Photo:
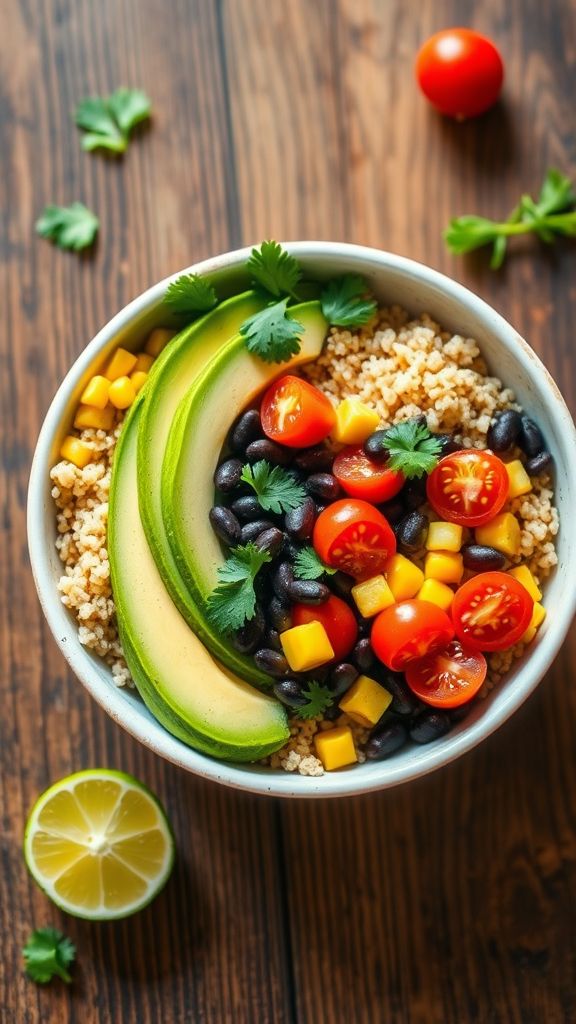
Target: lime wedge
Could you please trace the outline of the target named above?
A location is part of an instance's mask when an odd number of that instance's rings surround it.
[[[35,880],[51,900],[64,912],[89,920],[111,920],[133,914],[148,904],[164,885],[171,871],[174,858],[174,840],[164,810],[148,789],[128,774],[107,769],[92,769],[73,774],[57,782],[40,796],[30,813],[25,830],[24,853],[27,866]]]

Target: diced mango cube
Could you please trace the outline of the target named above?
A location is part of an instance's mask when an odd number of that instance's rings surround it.
[[[80,400],[82,404],[100,409],[104,409],[108,402],[108,394],[110,385],[110,381],[105,377],[100,375],[96,375],[91,378],[83,392]]]
[[[367,728],[374,726],[382,716],[392,701],[392,695],[381,685],[375,680],[365,675],[360,675],[354,683],[341,699],[338,706],[344,712],[354,721]]]
[[[60,454],[62,458],[71,462],[79,468],[83,468],[91,461],[95,458],[96,454],[87,444],[71,434],[64,439],[60,449]]]
[[[330,771],[356,763],[357,757],[352,733],[349,727],[343,726],[316,733],[314,740],[316,753],[326,771]]]
[[[129,407],[135,399],[136,391],[133,383],[128,376],[120,376],[110,384],[109,398],[110,402],[118,409],[123,410]]]
[[[137,356],[136,362],[134,368],[134,372],[149,372],[154,362],[154,357],[146,352],[140,352]]]
[[[535,602],[541,601],[542,593],[531,571],[527,565],[521,565],[509,570],[509,575],[515,578],[528,592]]]
[[[108,431],[113,427],[115,411],[113,407],[108,405],[103,409],[99,409],[86,405],[80,405],[77,410],[74,421],[74,427],[80,430],[91,428]]]
[[[135,367],[137,360],[137,356],[123,348],[119,347],[112,356],[105,370],[105,375],[109,381],[114,381],[119,378],[130,374]]]
[[[386,565],[385,578],[396,601],[402,601],[414,597],[424,582],[424,574],[420,568],[403,555],[395,554]]]
[[[337,442],[348,445],[355,445],[363,443],[378,427],[380,420],[379,414],[355,397],[342,399],[335,411],[336,417],[335,425],[331,432],[332,439]]]
[[[426,554],[424,571],[426,579],[433,579],[446,584],[457,584],[461,581],[464,570],[463,560],[463,556],[458,553],[447,551],[431,551]]]
[[[283,650],[290,667],[294,671],[307,671],[313,669],[330,661],[334,658],[334,651],[324,627],[319,621],[315,620],[308,623],[293,627],[280,634],[280,639]]]
[[[137,370],[132,373],[129,378],[133,385],[136,393],[138,393],[144,385],[148,377],[148,373],[144,371],[139,371]]]
[[[524,466],[520,460],[516,459],[506,464],[505,465],[509,480],[509,490],[508,497],[510,500],[518,496],[526,494],[532,491],[532,484]]]
[[[430,522],[426,542],[426,549],[432,551],[440,551],[459,552],[462,545],[463,533],[463,527],[454,523],[439,521]]]
[[[427,601],[436,605],[446,611],[450,608],[454,597],[454,591],[446,584],[435,579],[427,578],[416,595],[416,599]]]
[[[378,575],[359,583],[352,587],[351,594],[361,615],[365,618],[369,618],[377,614],[385,608],[394,603],[395,599],[388,583],[383,575]]]
[[[512,513],[505,512],[499,514],[486,524],[475,528],[475,539],[478,544],[493,547],[509,557],[516,557],[520,554],[521,540],[521,530],[518,521]]]
[[[161,353],[168,343],[175,335],[175,331],[165,328],[158,327],[152,330],[148,336],[145,346],[145,352],[151,356],[156,357]]]
[[[525,632],[521,637],[519,642],[527,644],[533,640],[539,627],[546,616],[546,609],[539,603],[535,603],[533,609],[532,618]]]

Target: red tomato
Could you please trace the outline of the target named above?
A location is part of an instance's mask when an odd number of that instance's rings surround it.
[[[454,627],[446,612],[432,603],[417,599],[412,599],[389,606],[377,616],[372,626],[371,641],[375,654],[387,667],[394,671],[401,671],[410,660],[424,657],[428,653],[449,643],[454,638]]]
[[[313,545],[322,561],[359,579],[365,579],[382,572],[386,563],[396,553],[396,541],[395,536],[387,520],[374,506],[359,500],[345,499],[333,503],[322,511],[316,521],[313,534]]]
[[[266,392],[261,403],[261,417],[263,430],[268,437],[289,447],[307,447],[323,441],[331,431],[335,423],[335,412],[328,398],[314,386],[298,377],[290,375],[286,375],[273,383]]]
[[[450,454],[441,459],[429,475],[427,482],[427,497],[436,512],[445,520],[470,527],[482,525],[492,519],[502,508],[508,496],[509,480],[504,463],[496,456],[486,450],[468,449]]]
[[[435,707],[448,708],[456,707],[469,701],[474,697],[482,685],[487,674],[487,664],[483,654],[464,645],[455,638],[445,647],[417,660],[409,662],[405,669],[406,680],[411,689],[422,701]]]
[[[496,571],[481,573],[466,582],[456,591],[451,610],[457,636],[471,647],[486,651],[507,649],[517,642],[528,627],[532,616],[534,601],[525,588],[515,579],[506,573]]]
[[[362,446],[350,446],[342,450],[334,460],[332,472],[345,492],[352,497],[364,499],[369,502],[378,503],[386,501],[395,496],[401,489],[405,481],[404,475],[400,471],[388,469],[386,463],[377,462],[368,457],[365,453]]]
[[[299,604],[294,605],[292,609],[293,625],[298,626],[313,621],[320,621],[324,627],[334,651],[335,660],[339,661],[345,658],[355,645],[358,633],[358,627],[356,619],[350,607],[341,599],[332,595],[326,602],[318,606]]]
[[[502,86],[504,75],[503,62],[497,49],[489,39],[472,30],[464,28],[442,30],[430,37],[422,46],[417,56],[415,71],[422,92],[441,113],[460,119],[477,116],[490,108],[498,99]]]

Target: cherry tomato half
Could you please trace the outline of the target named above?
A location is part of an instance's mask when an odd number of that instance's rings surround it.
[[[437,605],[418,599],[412,599],[389,606],[377,616],[372,626],[371,641],[376,656],[389,668],[394,671],[402,670],[409,661],[421,658],[438,648],[444,647],[454,638],[454,627],[448,615]]]
[[[476,695],[483,683],[487,672],[487,661],[480,652],[461,643],[458,639],[454,639],[448,645],[406,665],[405,674],[408,685],[421,700],[432,706],[450,708],[459,706],[468,702]]]
[[[334,651],[335,660],[339,661],[345,658],[355,645],[358,633],[358,625],[354,614],[349,606],[341,599],[332,594],[326,602],[318,606],[299,604],[294,605],[292,609],[292,619],[295,627],[313,621],[320,621],[324,627]]]
[[[503,62],[497,49],[489,39],[472,30],[464,28],[455,28],[437,32],[425,42],[418,53],[415,68],[418,82],[424,95],[441,113],[460,119],[477,116],[490,108],[498,99],[502,86],[504,75]]]
[[[486,651],[507,649],[517,642],[528,627],[532,616],[534,601],[525,588],[515,579],[506,573],[496,571],[480,573],[462,585],[456,592],[451,608],[456,634],[463,642],[476,649]]]
[[[468,449],[450,454],[441,459],[429,475],[427,482],[427,497],[436,512],[445,520],[470,527],[482,525],[492,519],[502,508],[508,496],[509,488],[509,479],[504,463],[496,456],[486,450]]]
[[[360,500],[344,499],[333,503],[321,512],[316,521],[313,533],[313,545],[321,560],[330,566],[341,570],[359,579],[365,579],[382,572],[386,563],[396,553],[396,538],[387,520],[374,506]]]
[[[401,471],[388,469],[386,463],[374,461],[365,454],[362,446],[351,446],[343,449],[334,460],[332,471],[345,492],[352,497],[364,499],[369,502],[378,503],[386,501],[395,496],[401,489],[405,481],[405,477]]]
[[[263,430],[268,437],[289,447],[306,447],[318,443],[326,438],[335,424],[335,412],[328,398],[310,383],[295,376],[286,375],[272,384],[265,393],[261,405],[261,417]]]

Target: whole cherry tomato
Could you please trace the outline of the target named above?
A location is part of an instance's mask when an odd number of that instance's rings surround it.
[[[318,443],[326,438],[335,424],[335,412],[329,400],[320,390],[301,378],[291,375],[286,375],[273,383],[266,392],[262,400],[260,412],[263,430],[269,438],[284,445],[297,448],[310,446]]]
[[[416,76],[421,89],[425,96],[441,113],[460,119],[477,116],[490,108],[498,99],[502,86],[504,75],[503,62],[497,49],[489,39],[475,31],[465,28],[454,28],[437,32],[425,42],[418,53],[416,63]]]
[[[414,661],[410,661],[405,668],[405,676],[408,684],[412,690],[422,701],[435,707],[448,708],[456,707],[468,702],[476,695],[483,683],[487,672],[487,662],[480,652],[465,645],[459,639],[454,639],[448,645]]]
[[[332,472],[339,482],[343,490],[352,497],[364,499],[369,502],[378,503],[387,501],[399,493],[405,481],[405,477],[401,471],[388,469],[386,462],[377,462],[369,457],[364,451],[362,446],[351,446],[343,449],[336,457],[333,464]]]
[[[394,671],[401,671],[409,661],[423,657],[435,649],[443,647],[454,638],[454,627],[448,615],[438,606],[429,602],[417,599],[412,599],[393,604],[380,613],[376,618],[372,626],[371,641],[375,654],[387,667]]]
[[[504,463],[495,455],[485,450],[465,449],[448,455],[440,460],[430,474],[427,481],[427,496],[435,511],[445,520],[469,527],[479,526],[491,520],[502,508],[508,496],[509,488],[509,479]]]
[[[298,603],[292,607],[292,619],[295,627],[313,621],[320,621],[324,627],[334,651],[334,658],[338,661],[343,660],[350,652],[355,645],[358,633],[358,624],[355,616],[348,604],[333,594],[327,601],[317,607]]]
[[[513,646],[521,637],[529,625],[533,611],[534,601],[526,589],[513,577],[506,573],[496,571],[481,573],[461,585],[455,594],[451,609],[456,634],[463,643],[482,651],[503,650]]]
[[[382,572],[387,562],[396,553],[396,538],[386,518],[373,506],[361,500],[345,499],[334,502],[322,511],[316,521],[313,533],[313,545],[320,558],[325,564],[343,571],[359,579],[365,579]]]

